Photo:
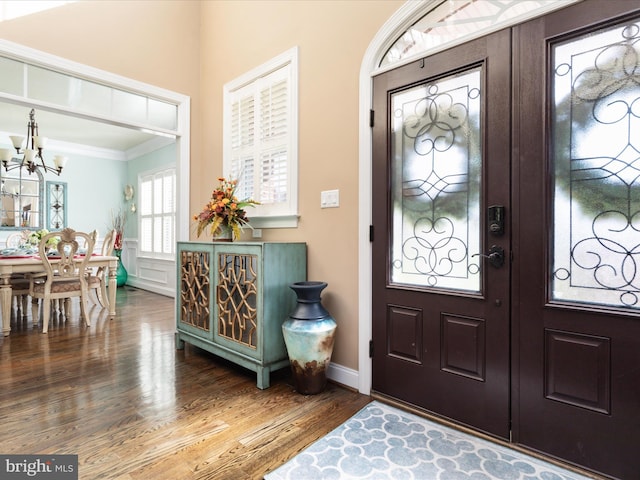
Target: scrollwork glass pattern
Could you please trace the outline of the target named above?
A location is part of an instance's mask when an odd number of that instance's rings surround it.
[[[552,116],[555,175],[554,200],[554,227],[551,300],[580,302],[627,309],[640,307],[640,22],[629,22],[553,46],[553,112]]]
[[[392,208],[392,258],[391,283],[479,292],[480,288],[479,263],[469,255],[480,251],[480,188],[481,68],[475,67],[470,70],[431,82],[394,94],[392,98],[393,120],[391,139],[392,149],[391,186]]]

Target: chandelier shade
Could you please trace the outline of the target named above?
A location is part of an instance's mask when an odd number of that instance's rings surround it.
[[[46,138],[39,135],[38,126],[35,120],[35,110],[31,109],[29,116],[29,121],[27,127],[26,145],[24,136],[11,136],[9,137],[15,150],[16,158],[12,149],[0,149],[0,160],[6,171],[8,171],[18,168],[25,167],[29,173],[34,173],[37,169],[41,169],[44,173],[49,172],[53,173],[59,176],[66,164],[67,157],[59,155],[54,156],[53,160],[54,166],[47,166],[44,160],[43,151],[47,142]]]

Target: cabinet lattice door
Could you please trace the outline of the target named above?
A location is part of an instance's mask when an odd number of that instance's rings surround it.
[[[180,312],[178,316],[179,322],[208,332],[210,328],[210,264],[208,252],[188,251],[181,251],[179,257],[179,289],[179,304]]]
[[[253,349],[257,349],[257,325],[258,321],[257,300],[258,288],[257,255],[242,255],[230,253],[219,253],[218,258],[218,279],[216,300],[218,309],[218,331],[219,335]]]

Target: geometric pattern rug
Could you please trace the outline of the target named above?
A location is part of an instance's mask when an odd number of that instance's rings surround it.
[[[373,401],[340,426],[280,467],[264,476],[264,480],[336,480],[341,479],[392,480],[590,480],[589,478],[483,439],[475,437],[379,402]]]

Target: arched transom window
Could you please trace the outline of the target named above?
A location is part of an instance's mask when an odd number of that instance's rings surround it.
[[[562,7],[580,0],[434,0],[425,2],[425,13],[402,34],[388,50],[378,66],[382,68],[405,62],[427,52],[431,53],[495,31]]]

